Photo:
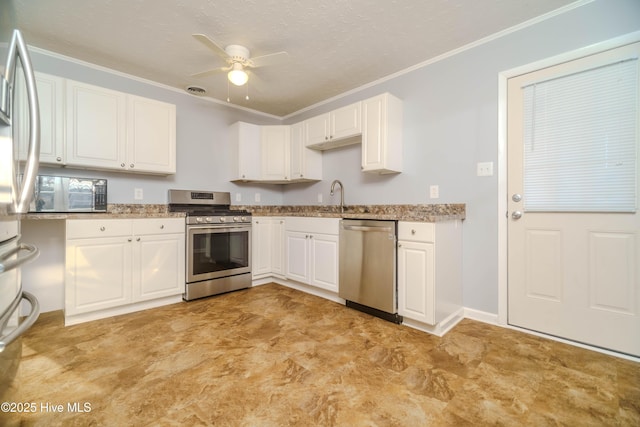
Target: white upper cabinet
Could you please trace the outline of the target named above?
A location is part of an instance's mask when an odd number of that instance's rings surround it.
[[[289,159],[290,153],[290,126],[280,125],[276,126],[261,126],[261,164],[262,168],[261,181],[281,182],[290,180],[290,163]]]
[[[176,109],[175,105],[137,96],[128,95],[127,122],[127,166],[131,171],[142,172],[172,174],[176,173]]]
[[[303,122],[305,126],[306,136],[306,146],[313,149],[324,150],[361,142],[358,137],[362,134],[361,107],[362,102],[358,102],[321,115],[311,118]]]
[[[382,174],[393,173],[398,173],[402,171],[403,144],[402,139],[402,102],[397,98],[387,93],[362,101],[362,117],[363,123],[362,134],[362,171]]]
[[[261,179],[261,168],[260,148],[261,142],[261,126],[243,122],[236,122],[230,126],[231,158],[231,172],[232,176],[231,181],[253,181]]]
[[[290,126],[290,176],[292,181],[310,181],[322,179],[322,153],[318,151],[309,149],[305,147],[305,130],[304,121]]]
[[[37,73],[35,77],[38,95],[40,118],[40,131],[41,135],[40,150],[40,162],[46,164],[64,165],[65,161],[64,138],[64,101],[65,97],[64,88],[64,79],[46,74]],[[28,122],[22,119],[28,117],[27,109],[28,105],[26,97],[23,74],[17,73],[16,94],[18,108],[17,112],[19,124],[16,131],[20,134],[20,159],[25,161],[28,142]]]
[[[66,164],[70,166],[167,175],[175,173],[176,167],[176,111],[174,105],[131,95],[83,83],[66,80]]]
[[[78,82],[68,80],[66,93],[67,135],[67,165],[72,166],[106,169],[126,169],[125,151],[126,141],[126,94],[120,92]]]

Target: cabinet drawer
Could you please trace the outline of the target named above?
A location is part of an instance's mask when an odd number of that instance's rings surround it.
[[[137,235],[162,234],[185,233],[185,218],[151,218],[149,219],[137,219],[133,220],[133,234]]]
[[[66,239],[87,238],[104,237],[127,236],[131,235],[132,231],[132,224],[131,220],[125,219],[93,219],[89,220],[66,220]]]
[[[398,240],[426,242],[435,242],[435,223],[411,222],[401,222],[398,223]]]

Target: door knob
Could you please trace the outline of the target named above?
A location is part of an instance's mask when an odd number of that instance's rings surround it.
[[[516,220],[521,218],[522,216],[522,212],[520,211],[514,211],[512,214],[512,218]]]
[[[522,196],[521,195],[516,193],[517,194],[513,194],[512,199],[515,202],[520,202],[522,200]]]

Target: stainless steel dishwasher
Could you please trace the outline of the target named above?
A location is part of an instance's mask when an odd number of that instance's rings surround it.
[[[347,306],[396,323],[402,323],[402,317],[397,314],[396,247],[396,234],[397,222],[381,220],[357,220],[345,219],[340,221],[339,248],[339,296],[346,300]]]

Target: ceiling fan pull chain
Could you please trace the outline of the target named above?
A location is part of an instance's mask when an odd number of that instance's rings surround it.
[[[246,88],[246,94],[245,98],[248,102],[249,98],[249,84],[247,81]]]
[[[227,78],[227,102],[230,102],[229,89],[229,81]]]

